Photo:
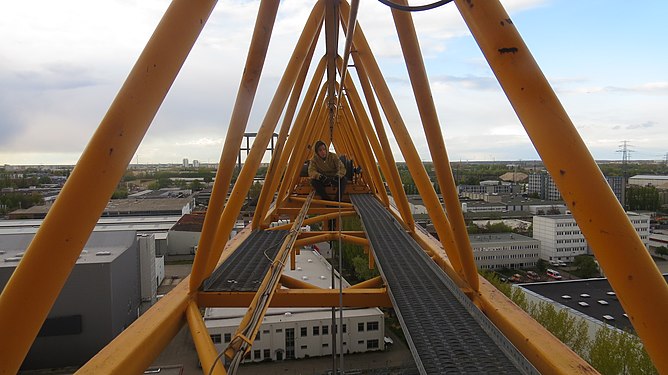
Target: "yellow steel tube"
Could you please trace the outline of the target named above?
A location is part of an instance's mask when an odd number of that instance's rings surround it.
[[[280,181],[285,181],[285,177],[290,169],[290,165],[288,161],[294,153],[299,141],[303,141],[308,117],[312,112],[315,101],[317,90],[324,74],[325,66],[325,59],[321,58],[310,83],[299,111],[292,128],[292,133],[288,136],[284,152],[281,155],[279,165],[281,173],[277,174],[278,179],[272,179],[269,191],[276,191],[279,185]],[[260,220],[263,227],[267,225],[265,220],[271,201],[267,196],[267,199],[258,202],[253,220]],[[258,211],[263,216],[257,216]],[[280,197],[280,193],[276,197]]]
[[[0,296],[0,373],[13,373],[17,372],[74,265],[89,236],[162,102],[217,1],[201,1],[194,5],[186,0],[172,2],[89,143],[60,194],[28,248],[22,260],[13,273]]]
[[[255,139],[250,152],[233,188],[226,206],[221,217],[207,262],[204,275],[210,275],[224,247],[230,232],[239,213],[245,197],[253,181],[254,176],[265,152],[290,91],[313,40],[316,36],[322,22],[323,14],[323,1],[318,1],[315,5],[300,36],[289,63],[279,84]]]
[[[378,169],[374,155],[367,138],[360,130],[361,126],[357,121],[347,100],[342,100],[344,117],[347,121],[348,127],[352,134],[351,135],[353,139],[357,140],[358,145],[361,149],[361,156],[362,162],[360,162],[363,166],[370,178],[369,184],[377,191],[376,195],[378,195],[381,202],[389,201],[382,178]]]
[[[343,108],[344,118],[348,124],[353,138],[356,139],[362,149],[362,157],[363,161],[358,164],[363,165],[363,169],[369,177],[371,188],[376,190],[375,194],[384,205],[389,206],[389,200],[385,186],[381,174],[378,167],[379,163],[376,161],[372,147],[362,124],[359,123],[363,120],[357,116],[350,103],[346,100],[342,100],[343,104]]]
[[[212,191],[199,242],[198,251],[194,259],[191,273],[190,286],[191,291],[195,291],[207,275],[203,274],[223,209],[233,171],[232,165],[234,165],[243,137],[257,89],[273,28],[278,7],[278,2],[263,0],[260,5],[246,61],[227,132]]]
[[[287,107],[278,136],[275,149],[272,156],[261,192],[256,205],[256,210],[253,216],[252,225],[253,230],[259,228],[261,224],[261,218],[263,218],[275,193],[283,171],[286,165],[281,163],[283,159],[284,145],[288,136],[288,132],[295,112],[311,62],[318,38],[314,38],[308,51],[307,56],[302,65],[296,81],[293,87]],[[287,155],[292,149],[286,147],[285,154]]]
[[[401,181],[393,154],[387,137],[379,110],[376,103],[375,95],[369,81],[369,78],[363,65],[360,62],[356,67],[361,85],[378,138],[381,145],[382,155],[378,155],[379,159],[384,158],[388,166],[388,173],[384,175],[398,210],[403,221],[410,231],[415,231],[415,225],[405,192],[402,186]],[[359,62],[359,57],[355,51],[352,58],[357,62]],[[368,127],[367,132],[372,133]],[[351,94],[353,88],[349,88]]]
[[[400,43],[418,108],[438,182],[444,201],[448,219],[454,235],[454,242],[458,251],[464,271],[473,290],[478,290],[478,274],[466,226],[458,197],[458,193],[452,172],[431,91],[411,13],[392,9],[392,13]],[[406,0],[398,0],[406,6]]]
[[[668,373],[668,357],[665,353],[668,334],[668,324],[664,321],[668,313],[668,286],[611,190],[574,126],[512,22],[499,1],[476,2],[475,7],[470,7],[467,1],[456,0],[457,6],[483,52],[531,139],[593,251],[635,329],[660,373]]]
[[[295,279],[284,274],[282,274],[279,281],[281,285],[287,288],[294,289],[322,289],[314,285],[301,280]],[[296,242],[295,245],[296,247]]]
[[[363,105],[356,89],[352,82],[352,79],[348,76],[346,80],[346,92],[350,103],[350,107],[357,124],[360,126],[360,131],[363,135],[370,145],[383,175],[387,176],[391,176],[390,168],[383,154],[382,148],[378,139],[372,128],[369,118]],[[387,208],[389,205],[389,200],[386,192],[380,196],[382,202]],[[398,187],[394,186],[390,186],[391,193],[396,196],[393,192]],[[381,179],[382,190],[385,191],[385,187]]]
[[[299,178],[299,173],[305,160],[302,156],[304,152],[304,145],[309,144],[315,130],[315,124],[319,117],[323,115],[324,110],[323,103],[326,91],[326,87],[322,86],[312,109],[308,117],[304,123],[303,130],[299,133],[299,137],[291,154],[285,174],[277,196],[277,207],[281,206],[290,193],[291,189],[294,185],[295,179]],[[324,74],[324,64],[323,69],[321,76]],[[266,225],[267,219],[264,220]]]
[[[348,290],[353,289],[357,289],[378,288],[383,287],[384,283],[384,281],[381,276],[377,276],[373,278],[356,284],[346,289]]]
[[[312,205],[316,203],[319,204],[323,204],[333,206],[338,206],[343,208],[347,208],[349,209],[354,207],[352,203],[344,202],[327,201],[325,200],[313,199],[312,201]],[[306,198],[291,196],[290,201],[302,202],[302,203],[306,201]]]
[[[289,198],[292,188],[297,184],[300,179],[300,172],[304,161],[310,159],[312,152],[312,147],[317,139],[321,139],[325,132],[324,120],[328,114],[327,110],[326,101],[323,99],[316,116],[310,117],[308,126],[309,131],[306,135],[306,142],[302,143],[302,148],[296,148],[293,157],[290,161],[292,169],[291,175],[286,175],[286,178],[283,183],[288,182],[288,184],[281,187],[283,195],[279,192],[279,199],[282,195],[283,197],[282,201]],[[323,86],[323,93],[326,92],[326,86]]]
[[[274,294],[270,306],[274,308],[333,307],[339,307],[339,291],[330,289],[277,289]],[[362,308],[367,307],[393,307],[385,288],[344,288],[342,292],[344,307]],[[254,292],[200,292],[198,298],[202,306],[213,307],[248,307],[254,296]]]
[[[220,374],[225,375],[226,371],[218,355],[217,349],[214,345],[202,318],[199,308],[194,301],[189,301],[186,311],[186,315],[191,335],[196,348],[203,372],[207,374]]]
[[[361,63],[364,67],[373,86],[390,125],[416,185],[424,201],[427,211],[433,222],[440,239],[446,243],[446,250],[457,272],[462,273],[473,289],[477,284],[477,273],[472,274],[468,268],[463,268],[459,254],[455,248],[453,232],[442,208],[408,131],[372,53],[360,26],[354,36],[354,41],[357,52],[354,56],[358,56]],[[342,8],[348,7],[345,0],[342,4]]]

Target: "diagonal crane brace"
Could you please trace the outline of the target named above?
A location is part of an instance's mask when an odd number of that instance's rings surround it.
[[[236,332],[234,337],[225,351],[226,357],[230,359],[231,363],[227,373],[234,374],[245,354],[250,351],[254,340],[281,278],[282,273],[291,250],[299,236],[304,220],[314,196],[314,192],[311,192],[307,198],[294,222],[290,231],[286,237],[270,267],[269,271],[263,280]]]

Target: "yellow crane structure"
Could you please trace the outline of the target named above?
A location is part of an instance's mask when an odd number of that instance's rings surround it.
[[[392,256],[379,254],[379,236],[370,235],[373,224],[361,212],[371,206],[384,220],[398,223],[395,229],[418,247],[417,256],[426,255],[429,265],[457,289],[472,307],[487,318],[538,372],[548,374],[589,374],[597,372],[478,274],[411,13],[400,9],[406,0],[400,0],[391,11],[436,175],[436,182],[429,179],[408,130],[357,19],[358,0],[316,0],[257,133],[253,146],[228,197],[232,173],[263,68],[280,1],[261,0],[253,34],[220,160],[199,246],[190,276],[157,303],[77,371],[81,374],[142,374],[185,323],[189,326],[204,373],[224,374],[235,372],[234,363],[250,350],[262,317],[268,306],[319,307],[392,307],[403,285],[389,287],[387,274]],[[0,374],[16,374],[109,199],[216,4],[215,0],[173,0],[89,143],[60,194],[0,296]],[[668,374],[668,323],[668,287],[572,123],[499,0],[455,0],[449,5],[457,8],[474,37],[592,249],[659,372]],[[320,289],[280,273],[301,246],[333,239],[360,244],[369,252],[369,267],[381,266],[384,276],[342,290]],[[213,271],[256,234],[286,231],[257,292],[211,292],[202,287]],[[326,140],[340,153],[355,161],[365,172],[351,183],[342,203],[317,200],[300,171],[316,139]],[[218,353],[205,327],[200,308],[229,306],[249,308],[226,352]],[[394,136],[438,234],[439,241],[418,229],[412,217],[385,128]],[[278,139],[251,224],[231,240],[227,240],[269,142],[278,126]],[[361,215],[366,231],[345,231],[327,225],[331,219]],[[312,63],[319,37],[325,37],[326,52],[316,65]],[[302,225],[323,222],[324,231],[301,233]],[[344,30],[345,44],[342,57],[338,52],[339,29]],[[269,228],[278,218],[291,220],[287,226]],[[444,198],[441,204],[432,184],[437,182]],[[222,353],[233,363],[228,369],[223,366]],[[355,68],[357,79],[346,72]]]

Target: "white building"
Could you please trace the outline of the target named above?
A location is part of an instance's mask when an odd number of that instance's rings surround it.
[[[590,249],[586,240],[575,220],[572,215],[546,215],[546,216],[533,216],[533,238],[539,240],[541,244],[540,258],[548,261],[557,260],[569,262],[573,261],[576,256],[591,253]],[[643,243],[647,248],[649,241],[649,223],[650,217],[629,212],[627,214],[633,226],[638,233]]]
[[[668,184],[668,176],[650,175],[635,175],[628,179],[628,185],[645,186],[653,186],[657,187],[662,186]]]
[[[332,340],[331,336],[332,318],[331,308],[269,308],[254,342],[250,357],[245,361],[282,360],[332,355]],[[343,324],[343,354],[380,350],[384,350],[384,315],[379,308],[344,309]],[[223,351],[228,345],[247,310],[243,308],[207,308],[204,317],[205,324],[218,351]],[[291,277],[302,280],[326,289],[331,287],[331,268],[324,258],[312,250],[302,249],[297,258],[296,269],[292,272],[287,264],[284,274]],[[339,335],[337,334],[337,352],[340,351]],[[340,327],[338,310],[336,314],[337,327]],[[349,286],[344,279],[344,286]]]
[[[540,250],[540,241],[528,237],[513,233],[490,233],[488,234],[477,234],[469,236],[476,264],[480,269],[517,268],[526,268],[535,266],[539,256]]]

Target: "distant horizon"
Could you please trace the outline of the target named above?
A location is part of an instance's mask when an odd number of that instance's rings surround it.
[[[472,160],[450,161],[450,164],[518,164],[543,163],[543,161],[539,159],[517,159],[513,160]],[[32,164],[10,164],[7,163],[0,165],[0,168],[11,167],[75,167],[77,164],[62,164],[58,163],[52,164],[48,163]],[[135,166],[182,166],[182,162],[156,162],[154,163],[132,163],[128,164],[128,167]],[[665,159],[634,159],[626,161],[630,164],[637,163],[668,163]],[[622,164],[623,160],[609,159],[595,159],[595,162],[600,163],[617,163]],[[205,162],[199,161],[200,167],[205,166],[218,166],[219,163],[215,162]],[[433,163],[433,160],[423,160],[422,163]],[[397,164],[401,163],[404,164],[407,162],[403,161],[396,161]],[[190,162],[188,168],[195,168]],[[263,162],[262,165],[269,165],[269,162]],[[243,166],[244,162],[241,163]]]

